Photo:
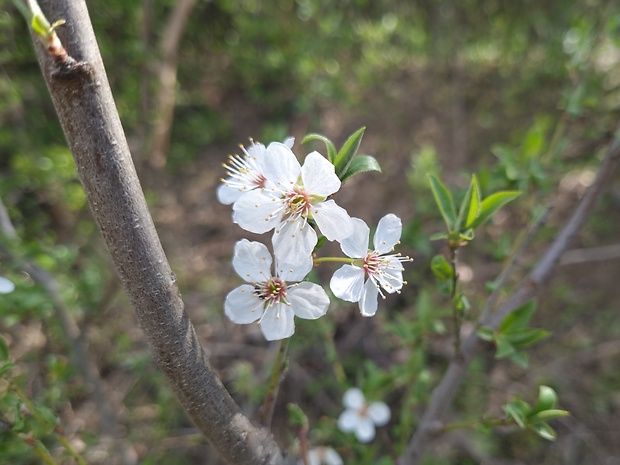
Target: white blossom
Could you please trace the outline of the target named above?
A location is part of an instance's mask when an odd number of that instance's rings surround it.
[[[0,294],[5,294],[9,293],[13,291],[15,287],[13,283],[9,280],[5,278],[1,277],[0,278]]]
[[[252,190],[265,187],[267,183],[267,179],[262,172],[260,161],[266,151],[266,147],[261,143],[251,141],[251,145],[247,149],[243,146],[240,147],[244,154],[243,156],[237,155],[230,155],[228,163],[223,165],[227,171],[227,178],[221,180],[222,184],[217,188],[217,196],[219,201],[224,204],[229,205],[237,201],[243,194]],[[294,138],[290,137],[284,141],[284,145],[290,148],[294,142]]]
[[[276,263],[276,272],[272,274],[272,256],[264,244],[243,239],[236,243],[233,259],[233,269],[248,283],[240,286],[229,293],[226,298],[224,307],[225,313],[232,322],[240,324],[248,324],[258,321],[266,340],[277,340],[291,337],[295,330],[294,316],[306,319],[317,319],[326,313],[329,305],[329,298],[321,286],[308,282],[300,282],[309,272],[313,266],[311,256],[301,263],[292,266],[281,261]]]
[[[404,283],[402,262],[412,260],[408,257],[403,257],[399,254],[391,254],[395,245],[399,243],[402,229],[401,220],[393,214],[388,214],[380,220],[373,239],[374,249],[369,249],[369,228],[363,220],[356,218],[352,219],[354,231],[352,235],[341,242],[341,249],[349,257],[354,259],[353,263],[342,266],[334,274],[330,282],[330,287],[335,296],[341,299],[352,302],[358,302],[362,316],[372,316],[376,313],[378,305],[378,294],[385,298],[382,290],[388,293],[399,292]]]
[[[363,392],[357,388],[350,388],[345,393],[343,397],[343,402],[345,409],[340,416],[338,422],[339,429],[344,432],[353,432],[361,443],[366,443],[372,441],[375,436],[375,427],[383,426],[389,422],[391,415],[389,407],[383,402],[377,402],[367,403]]]
[[[279,143],[271,143],[261,158],[262,171],[269,183],[265,188],[253,190],[242,196],[233,206],[233,221],[239,224],[245,230],[260,234],[275,229],[272,241],[276,257],[294,264],[304,260],[312,251],[317,243],[317,233],[308,221],[313,220],[320,231],[328,240],[341,241],[353,232],[351,219],[347,212],[333,201],[326,199],[339,190],[341,183],[335,172],[334,165],[317,152],[310,153],[301,167],[292,151],[286,145]]]
[[[333,448],[324,446],[320,446],[310,449],[307,455],[308,465],[343,465],[342,459],[340,456]],[[303,461],[299,460],[297,465],[303,465]]]

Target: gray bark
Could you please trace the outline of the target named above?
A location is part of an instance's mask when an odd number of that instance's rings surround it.
[[[41,7],[50,22],[65,18],[68,23],[57,31],[66,51],[79,63],[66,65],[54,62],[35,38],[37,56],[95,219],[111,254],[123,286],[129,297],[140,325],[151,346],[156,363],[166,375],[181,403],[193,421],[225,459],[232,464],[279,464],[283,462],[282,454],[269,431],[255,426],[242,414],[211,366],[184,308],[174,275],[166,258],[145,201],[111,92],[84,0],[41,0]]]

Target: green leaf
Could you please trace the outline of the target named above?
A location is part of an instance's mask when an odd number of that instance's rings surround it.
[[[446,233],[435,233],[430,236],[429,239],[431,241],[439,240],[448,239],[449,235]]]
[[[544,423],[538,423],[530,426],[533,431],[541,437],[548,440],[553,441],[556,439],[556,433],[548,424]]]
[[[488,327],[481,327],[477,329],[476,334],[482,339],[489,342],[494,341],[495,337],[495,333],[492,328]]]
[[[348,170],[350,164],[357,152],[361,143],[362,138],[366,128],[362,127],[350,136],[344,144],[336,156],[333,163],[336,169],[336,174],[340,177],[344,175]]]
[[[4,365],[0,366],[0,377],[4,376],[5,374],[14,368],[15,368],[15,364],[8,362],[10,363],[5,363]]]
[[[498,359],[504,358],[509,356],[516,351],[515,347],[511,344],[509,340],[500,334],[496,336],[495,341],[497,346],[496,357]]]
[[[515,310],[505,317],[499,327],[499,332],[506,333],[514,331],[526,327],[533,315],[536,309],[536,300],[530,300],[522,306]]]
[[[519,350],[515,350],[512,354],[508,355],[508,359],[510,360],[519,366],[523,368],[528,368],[529,364],[528,358],[525,352]]]
[[[491,195],[483,200],[480,206],[479,214],[471,224],[465,225],[469,228],[475,229],[485,222],[504,205],[513,200],[522,193],[518,191],[502,191]]]
[[[521,328],[511,332],[504,333],[508,340],[514,345],[520,347],[524,347],[532,344],[550,335],[551,333],[545,330],[533,328]]]
[[[310,141],[319,141],[323,142],[326,146],[327,152],[327,157],[329,161],[333,164],[335,160],[337,152],[335,147],[333,143],[326,137],[322,135],[313,133],[305,136],[301,143],[304,144]]]
[[[288,403],[287,407],[289,418],[290,423],[296,426],[308,426],[308,420],[307,416],[303,410],[298,405],[293,403]]]
[[[541,411],[554,409],[558,399],[556,392],[549,386],[541,385],[539,388],[539,394],[537,402],[534,407],[532,413],[542,412]]]
[[[343,182],[355,175],[363,172],[376,171],[381,172],[381,168],[378,162],[374,157],[367,155],[361,155],[354,158],[350,163],[346,171],[340,178],[342,182]]]
[[[461,232],[465,226],[464,221],[466,221],[466,215],[468,215],[469,208],[471,203],[473,187],[473,181],[474,177],[472,174],[472,180],[469,185],[464,197],[463,198],[459,210],[458,216],[455,223],[455,230]]]
[[[571,413],[565,410],[553,409],[548,410],[544,410],[535,414],[529,418],[529,421],[533,423],[538,422],[544,422],[552,420],[558,418],[567,416]]]
[[[437,255],[432,258],[431,263],[431,269],[437,278],[441,280],[447,280],[453,278],[453,270],[446,258],[442,255]]]
[[[449,232],[453,232],[456,219],[455,209],[451,193],[440,181],[431,174],[427,174],[435,201],[444,219],[446,225]]]
[[[461,233],[459,233],[459,238],[464,241],[469,242],[474,239],[474,233],[473,229],[467,229],[467,230]]]
[[[525,423],[527,415],[529,411],[529,406],[525,402],[520,399],[517,399],[502,406],[502,410],[507,414],[507,416],[513,419],[520,428],[525,428]]]
[[[33,30],[35,34],[42,38],[47,38],[49,34],[51,27],[49,23],[45,17],[41,14],[34,13],[32,17],[31,25]]]
[[[465,226],[469,227],[478,216],[480,212],[481,202],[481,193],[479,184],[476,176],[472,174],[472,178],[470,186],[472,191],[468,214],[467,215]]]
[[[0,334],[0,361],[8,361],[9,359],[9,353],[8,346],[6,342],[2,336]]]

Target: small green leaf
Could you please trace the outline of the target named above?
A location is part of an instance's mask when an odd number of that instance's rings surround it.
[[[569,416],[571,413],[565,410],[553,409],[544,410],[535,414],[529,418],[529,421],[533,423],[536,422],[544,422],[552,420],[561,417]]]
[[[10,363],[5,363],[4,365],[0,366],[0,377],[4,376],[5,374],[14,368],[15,368],[15,364],[8,362]]]
[[[442,255],[437,255],[432,258],[431,263],[431,269],[437,278],[441,280],[447,280],[453,278],[453,270],[446,258]]]
[[[467,229],[467,230],[461,233],[459,233],[459,238],[464,241],[466,242],[470,242],[474,237],[474,230],[472,229]]]
[[[0,361],[8,361],[9,359],[9,353],[8,346],[6,342],[2,336],[0,334]]]
[[[556,439],[556,433],[548,424],[544,423],[540,423],[529,426],[533,431],[541,437],[548,440],[553,441]]]
[[[443,240],[448,239],[449,235],[446,233],[434,233],[436,234],[432,234],[429,238],[430,241],[441,240]]]
[[[557,402],[557,395],[555,391],[549,386],[541,385],[539,388],[539,394],[537,402],[533,408],[532,413],[542,412],[541,411],[554,409]]]
[[[32,17],[31,25],[35,34],[42,38],[46,39],[50,33],[51,27],[49,23],[45,17],[40,13],[35,13]]]
[[[347,172],[350,165],[358,150],[366,128],[362,127],[350,136],[344,144],[336,156],[333,163],[336,168],[336,174],[340,177]]]
[[[303,410],[298,405],[293,403],[288,403],[287,407],[289,418],[290,423],[296,426],[308,426],[308,420],[307,416]]]
[[[479,184],[476,176],[472,174],[472,179],[470,184],[472,191],[470,204],[465,226],[469,227],[478,216],[480,212],[481,197],[481,193]]]
[[[501,335],[496,335],[495,341],[497,346],[496,357],[498,359],[504,358],[509,356],[513,354],[516,350],[514,346],[510,342],[508,339]]]
[[[514,345],[520,347],[524,347],[532,344],[550,335],[551,333],[545,330],[533,328],[521,328],[511,332],[504,333],[508,340]]]
[[[523,305],[506,316],[499,327],[499,332],[503,333],[512,332],[512,331],[526,327],[533,315],[536,309],[536,300],[530,300]]]
[[[453,303],[454,307],[458,310],[461,315],[464,315],[471,307],[470,303],[466,296],[461,293],[460,293],[454,297]]]
[[[482,339],[489,342],[493,341],[495,338],[495,333],[492,328],[488,327],[481,327],[477,329],[476,334]]]
[[[361,155],[354,158],[350,163],[345,173],[340,178],[342,182],[343,182],[357,174],[364,172],[375,171],[381,172],[381,168],[378,162],[374,157],[367,155]]]
[[[305,136],[301,143],[304,144],[310,141],[319,141],[323,142],[326,146],[327,152],[327,157],[329,161],[333,164],[336,157],[337,152],[335,147],[333,143],[326,137],[322,135],[313,133]]]
[[[452,196],[449,190],[436,178],[432,174],[427,174],[435,201],[443,217],[449,232],[453,232],[456,219],[455,209]]]
[[[45,425],[45,429],[46,435],[50,433],[55,429],[58,424],[58,419],[55,413],[50,409],[44,406],[36,406],[36,412],[34,412],[35,416],[39,418],[44,421]]]
[[[469,208],[471,203],[473,193],[473,181],[474,177],[472,174],[472,180],[469,185],[464,197],[463,198],[459,209],[458,216],[455,223],[455,230],[461,232],[465,228],[466,224],[466,215],[468,215]]]
[[[515,350],[512,354],[508,355],[508,359],[510,360],[519,366],[523,368],[528,368],[529,364],[528,358],[525,352],[519,350]]]
[[[479,214],[473,222],[466,226],[470,228],[475,229],[485,222],[504,205],[513,200],[522,193],[518,191],[502,191],[491,195],[483,200],[480,206]]]
[[[507,414],[507,416],[513,419],[520,428],[525,428],[525,423],[527,415],[529,411],[529,407],[526,403],[519,399],[517,399],[502,406],[503,411]]]

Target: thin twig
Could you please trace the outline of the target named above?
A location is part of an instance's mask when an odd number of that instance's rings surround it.
[[[498,310],[480,323],[495,329],[506,316],[535,296],[552,274],[561,256],[568,248],[571,241],[583,225],[611,177],[620,159],[620,126],[609,145],[594,182],[587,190],[570,217],[533,270],[519,287]],[[442,379],[432,392],[427,408],[422,417],[418,426],[405,451],[396,463],[400,465],[412,465],[418,463],[432,443],[432,436],[442,430],[441,421],[450,408],[458,390],[467,373],[469,365],[482,346],[481,340],[477,336],[474,329],[464,342],[461,348],[462,358],[451,360]]]
[[[259,413],[259,423],[264,426],[270,426],[280,385],[285,377],[287,365],[287,355],[290,338],[287,338],[280,341],[280,345],[272,368],[268,389]]]

